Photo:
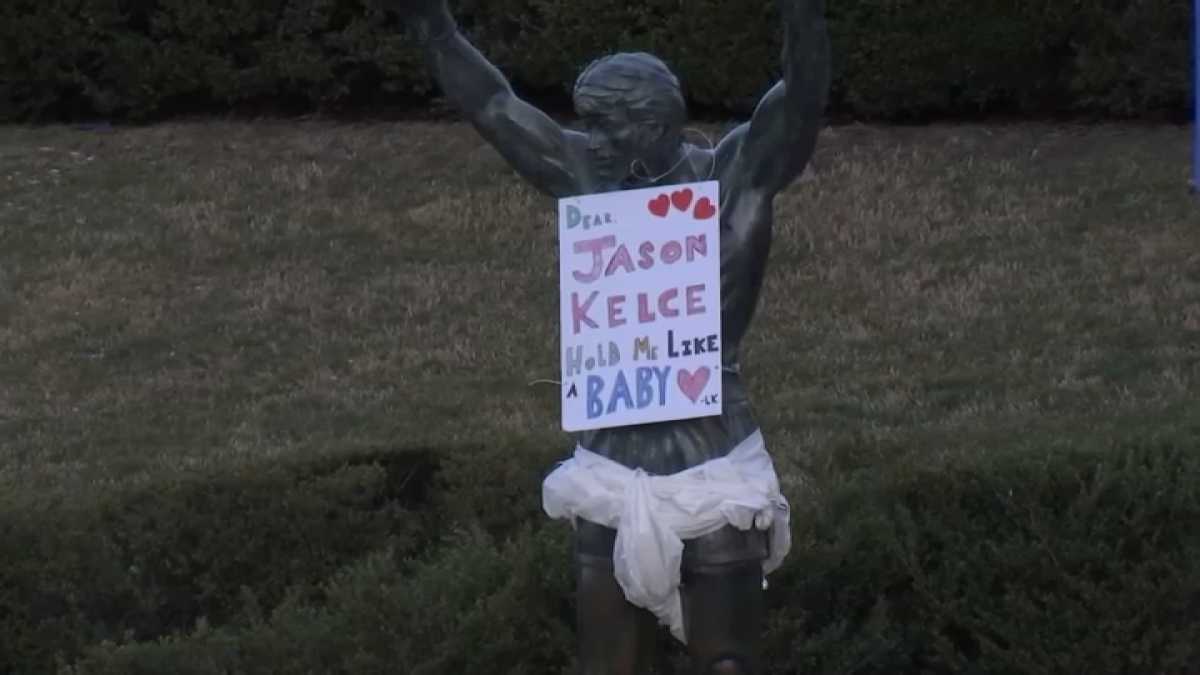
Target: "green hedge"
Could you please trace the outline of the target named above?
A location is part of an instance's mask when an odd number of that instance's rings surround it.
[[[1194,432],[1188,439],[1142,441],[1099,453],[1067,447],[1040,447],[953,466],[905,471],[901,475],[867,476],[819,505],[814,515],[811,546],[776,582],[777,611],[769,640],[775,660],[790,667],[777,672],[836,673],[984,673],[995,674],[1066,673],[1183,675],[1200,671],[1200,570],[1194,563],[1200,553],[1200,495],[1194,488],[1200,478],[1200,444]]]
[[[421,105],[433,91],[420,59],[385,0],[8,0],[0,6],[0,120],[79,118],[97,115],[129,119],[267,103],[294,109],[364,109],[383,104]],[[1120,117],[1184,112],[1190,103],[1190,3],[1186,0],[1030,0],[1019,3],[981,3],[976,0],[831,0],[827,6],[836,57],[831,112],[839,116],[875,119],[912,119],[980,113],[1081,113]],[[744,114],[778,72],[778,32],[772,0],[670,0],[570,2],[563,0],[464,0],[452,3],[466,31],[524,90],[562,97],[581,66],[595,56],[614,49],[648,49],[660,54],[679,70],[694,104]]]
[[[427,454],[412,453],[369,457],[329,465],[257,467],[223,475],[161,480],[143,492],[115,496],[99,504],[15,505],[4,503],[0,516],[0,673],[52,673],[56,659],[76,659],[84,646],[106,640],[144,640],[195,627],[198,622],[227,623],[278,605],[285,595],[312,589],[350,562],[388,545],[402,556],[426,544],[433,523],[414,509],[428,498],[415,488],[428,485],[433,466]]]
[[[1200,670],[1200,491],[1200,431],[1192,423],[1145,440],[1099,448],[1037,446],[934,466],[877,465],[853,472],[810,499],[794,494],[796,549],[783,569],[772,578],[766,648],[769,673],[866,674],[1057,673],[1186,675]],[[505,507],[502,499],[451,521],[461,530],[430,555],[405,565],[386,554],[371,555],[332,577],[317,594],[291,595],[270,614],[240,626],[208,627],[152,641],[113,641],[95,647],[63,675],[314,673],[445,675],[571,673],[574,645],[567,528],[536,517],[533,457],[511,476],[524,499]],[[461,474],[453,494],[467,502],[478,488],[491,500],[497,476]],[[510,522],[489,521],[507,534],[490,533],[480,520],[489,511],[508,511]],[[878,448],[858,447],[834,453],[879,457]],[[668,662],[682,655],[661,630]]]
[[[375,452],[309,463],[287,463],[157,479],[151,488],[111,495],[98,504],[15,504],[0,495],[0,674],[53,673],[56,664],[74,663],[90,645],[150,641],[205,626],[242,627],[262,624],[266,616],[309,612],[304,603],[323,596],[322,586],[351,564],[374,555],[398,562],[419,557],[430,545],[467,527],[482,537],[502,537],[541,517],[540,503],[534,498],[548,467],[560,458],[561,448],[517,449],[502,443],[494,446]],[[421,590],[420,602],[404,604],[419,609],[436,600],[433,584]],[[190,673],[184,666],[117,672]],[[324,634],[325,643],[306,647],[317,650],[340,649]],[[304,660],[313,653],[302,650],[293,657]]]
[[[571,637],[570,577],[564,562],[568,547],[562,531],[522,529],[507,543],[499,543],[481,532],[459,532],[442,553],[414,566],[409,575],[399,575],[390,553],[373,555],[334,577],[323,587],[319,605],[293,595],[267,619],[240,630],[202,628],[188,636],[125,646],[103,645],[77,666],[60,670],[63,675],[159,675],[166,672],[181,675],[273,674],[420,675],[481,673],[515,675],[562,675],[574,649]]]
[[[419,57],[385,12],[353,0],[11,0],[0,6],[0,42],[5,53],[0,72],[0,119],[51,117],[81,118],[94,114],[139,119],[169,111],[270,101],[316,107],[331,105],[350,98],[367,103],[386,95],[423,96],[430,91]]]

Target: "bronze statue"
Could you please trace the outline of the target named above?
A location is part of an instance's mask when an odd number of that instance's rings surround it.
[[[587,67],[574,85],[574,104],[586,130],[570,131],[516,96],[505,78],[460,34],[444,0],[400,0],[402,14],[421,41],[434,76],[449,99],[518,172],[541,191],[556,198],[610,191],[717,179],[721,195],[721,276],[724,410],[720,416],[577,433],[579,445],[626,466],[657,475],[673,474],[725,455],[759,430],[739,373],[738,351],[757,304],[771,241],[774,197],[800,175],[814,152],[829,84],[829,49],[822,0],[778,0],[784,26],[783,77],[763,98],[749,122],[733,129],[713,148],[700,148],[684,141],[686,109],[677,79],[659,59],[645,53],[622,53],[599,59]],[[759,672],[757,645],[764,614],[762,562],[769,553],[765,532],[726,527],[712,534],[684,542],[682,592],[688,647],[696,673],[742,675]],[[627,602],[613,574],[614,530],[584,521],[576,523],[575,549],[580,669],[586,675],[631,675],[648,672],[656,629],[654,615]]]

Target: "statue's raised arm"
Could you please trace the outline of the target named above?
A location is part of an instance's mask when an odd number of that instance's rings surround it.
[[[761,100],[750,122],[734,130],[720,144],[718,153],[743,187],[771,199],[799,176],[813,155],[827,98],[830,76],[830,47],[825,18],[823,0],[778,0],[784,31],[782,58],[783,77]]]
[[[540,190],[552,196],[561,197],[576,194],[579,181],[573,173],[570,155],[572,138],[579,134],[564,129],[544,113],[518,98],[501,72],[459,33],[457,25],[444,0],[399,0],[399,12],[421,43],[434,77],[447,97],[518,172]]]

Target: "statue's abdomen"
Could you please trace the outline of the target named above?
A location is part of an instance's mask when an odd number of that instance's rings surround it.
[[[584,447],[632,468],[641,468],[652,474],[663,475],[674,473],[727,454],[739,443],[758,429],[739,370],[739,348],[753,314],[763,274],[748,251],[722,256],[722,312],[723,414],[718,416],[589,431],[578,434],[577,441]]]

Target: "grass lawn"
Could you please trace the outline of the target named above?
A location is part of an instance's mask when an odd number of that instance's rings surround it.
[[[463,125],[420,124],[214,123],[167,124],[100,135],[66,128],[3,128],[0,143],[0,492],[29,499],[68,495],[75,500],[176,473],[372,450],[487,443],[497,436],[567,448],[557,429],[556,390],[528,383],[557,375],[554,204],[529,190]],[[768,284],[744,355],[753,396],[785,478],[826,477],[847,439],[878,440],[879,456],[857,458],[864,467],[906,456],[929,462],[1021,443],[1036,429],[1067,436],[1104,435],[1186,406],[1200,376],[1200,207],[1186,192],[1188,130],[1174,127],[1028,127],[835,128],[822,135],[814,179],[782,195]]]
[[[100,133],[64,128],[0,127],[0,504],[7,514],[95,503],[171,480],[367,454],[509,445],[567,454],[567,439],[558,429],[557,388],[529,383],[558,376],[555,205],[527,188],[466,125],[425,123],[350,125],[298,121],[177,123]],[[818,495],[861,471],[881,471],[897,462],[932,468],[988,453],[1099,445],[1196,414],[1200,387],[1200,200],[1187,194],[1189,130],[1181,127],[1031,126],[836,127],[823,133],[811,177],[779,197],[774,248],[759,314],[744,347],[745,376],[789,498]]]

